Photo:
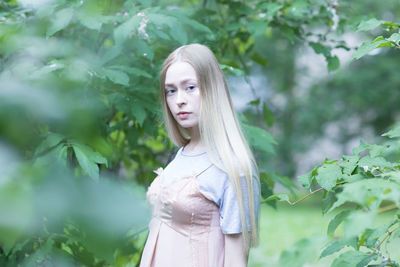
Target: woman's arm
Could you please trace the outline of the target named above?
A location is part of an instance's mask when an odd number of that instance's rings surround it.
[[[229,267],[245,267],[247,266],[248,258],[248,252],[245,252],[243,248],[243,241],[242,234],[240,233],[238,234],[225,234],[225,249],[224,266]]]

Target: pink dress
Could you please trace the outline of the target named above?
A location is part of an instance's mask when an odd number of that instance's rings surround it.
[[[200,192],[200,188],[196,178],[200,173],[195,175],[178,179],[167,185],[161,183],[163,169],[159,168],[156,172],[158,175],[149,187],[147,194],[147,199],[152,207],[152,218],[149,225],[149,235],[144,248],[140,264],[141,267],[219,267],[224,265],[224,236],[220,227],[220,219],[219,208],[215,203]]]

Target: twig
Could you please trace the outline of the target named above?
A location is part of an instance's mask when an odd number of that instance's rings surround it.
[[[318,189],[310,192],[310,193],[299,199],[293,202],[291,202],[289,201],[288,203],[293,206],[309,197],[315,193],[316,193],[324,189],[324,187],[323,189],[322,187]]]
[[[399,230],[399,226],[397,226],[397,227],[392,230],[393,231],[388,231],[386,235],[379,243],[375,248],[377,249],[381,248],[380,247],[386,239],[390,237],[394,231],[395,232],[398,228]]]
[[[323,190],[325,189],[321,187],[321,188],[315,190],[310,192],[310,193],[299,199],[293,202],[291,202],[289,201],[288,203],[293,206],[294,205],[304,200],[314,194],[322,190]],[[344,182],[340,182],[335,185],[340,185],[346,183]]]
[[[389,211],[400,207],[400,202],[396,202],[398,203],[394,203],[390,205],[388,205],[377,210],[379,211],[377,212],[378,214],[383,213],[387,211]]]
[[[238,53],[236,53],[241,64],[243,68],[244,74],[244,78],[247,83],[249,86],[254,98],[258,97],[257,96],[256,91],[250,80],[249,76],[249,72],[248,67],[247,67],[245,62],[241,56],[239,51],[235,51]]]
[[[236,55],[237,55],[240,62],[242,66],[244,74],[243,77],[246,82],[248,85],[252,93],[254,101],[256,98],[257,100],[257,94],[255,89],[250,79],[249,75],[250,73],[248,68],[247,67],[245,62],[241,56],[239,51],[236,51]],[[256,108],[257,115],[261,118],[262,118],[261,106],[260,108],[259,104]]]

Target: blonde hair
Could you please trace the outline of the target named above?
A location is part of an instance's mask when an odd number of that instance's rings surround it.
[[[178,146],[184,146],[191,140],[186,132],[174,119],[166,103],[164,84],[167,70],[173,63],[181,61],[191,64],[197,75],[201,98],[201,109],[199,125],[200,135],[201,140],[205,146],[212,162],[218,167],[226,172],[235,189],[239,205],[244,247],[247,253],[249,248],[258,244],[258,224],[254,202],[254,187],[252,177],[255,177],[259,186],[259,179],[257,165],[250,149],[244,137],[234,110],[226,81],[217,61],[213,53],[208,47],[198,44],[191,44],[179,47],[170,54],[164,62],[161,72],[161,94],[165,125],[169,136],[174,143]],[[243,195],[240,175],[244,176],[248,192],[247,191],[250,214],[251,233],[248,233],[245,212]]]

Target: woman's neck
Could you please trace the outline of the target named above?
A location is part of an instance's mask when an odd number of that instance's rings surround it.
[[[194,128],[192,128],[188,131],[190,136],[190,140],[188,144],[187,143],[183,150],[187,153],[192,154],[194,154],[205,151],[205,148],[202,142],[200,137],[200,133],[198,127]]]

